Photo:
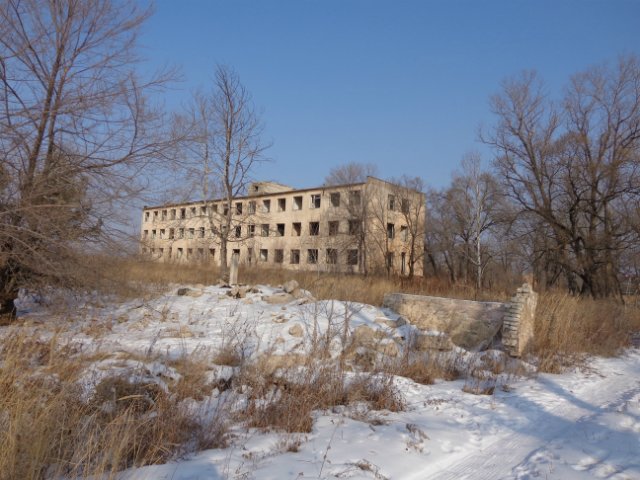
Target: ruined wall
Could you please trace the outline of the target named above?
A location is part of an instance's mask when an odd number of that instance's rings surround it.
[[[434,330],[447,333],[453,343],[466,349],[481,350],[490,346],[497,334],[501,331],[505,350],[512,356],[521,356],[533,339],[535,311],[537,300],[537,295],[528,284],[523,284],[508,303],[474,301],[394,293],[385,295],[383,305],[405,317],[413,324],[423,330]]]

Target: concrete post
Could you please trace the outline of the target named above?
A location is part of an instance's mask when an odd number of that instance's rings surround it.
[[[229,285],[238,285],[238,277],[239,257],[239,253],[233,253],[231,257],[231,262],[229,280]]]

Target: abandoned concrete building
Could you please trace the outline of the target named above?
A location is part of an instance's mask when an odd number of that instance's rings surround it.
[[[228,238],[227,257],[237,252],[241,264],[304,270],[331,271],[353,273],[378,272],[406,275],[412,270],[415,275],[422,275],[422,262],[425,222],[425,197],[423,193],[368,176],[366,182],[297,190],[274,182],[258,182],[250,184],[247,196],[235,197],[231,203],[220,199],[149,207],[144,207],[141,230],[141,253],[156,260],[165,262],[220,263],[220,237]],[[227,218],[232,220],[227,228]]]

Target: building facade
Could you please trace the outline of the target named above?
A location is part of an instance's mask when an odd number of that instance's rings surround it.
[[[220,236],[227,238],[227,256],[238,253],[241,264],[305,270],[332,271],[350,273],[384,272],[403,275],[422,275],[422,262],[425,221],[425,197],[422,193],[368,176],[367,182],[298,190],[272,182],[257,182],[250,185],[247,196],[234,198],[231,204],[222,200],[215,200],[144,207],[141,230],[141,253],[158,261],[220,264]],[[226,226],[230,214],[231,224]]]

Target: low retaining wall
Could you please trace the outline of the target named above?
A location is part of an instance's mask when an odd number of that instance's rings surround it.
[[[405,317],[413,324],[423,330],[434,330],[447,333],[453,343],[467,349],[480,350],[489,347],[498,333],[502,330],[503,344],[506,351],[513,356],[521,356],[533,338],[533,326],[537,296],[529,284],[523,284],[509,303],[491,302],[483,302],[445,298],[393,293],[384,296],[383,306],[391,309]]]

